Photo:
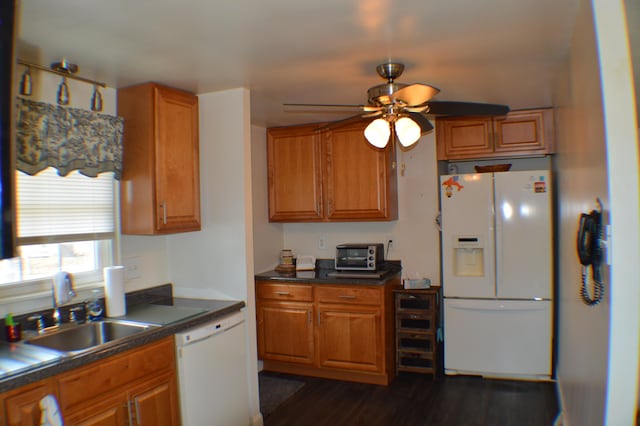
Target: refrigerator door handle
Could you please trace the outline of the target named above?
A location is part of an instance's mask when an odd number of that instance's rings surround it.
[[[511,311],[518,312],[531,312],[544,310],[545,306],[542,305],[538,307],[530,306],[526,307],[520,306],[507,306],[501,303],[498,307],[492,306],[493,307],[483,306],[478,306],[458,305],[454,302],[450,302],[449,306],[451,310],[452,309],[467,311],[488,312],[507,312]]]

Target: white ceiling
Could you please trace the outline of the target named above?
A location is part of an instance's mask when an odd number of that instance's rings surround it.
[[[375,73],[375,65],[390,60],[404,63],[407,69],[398,82],[430,84],[442,89],[435,99],[508,104],[513,109],[552,105],[551,86],[555,68],[568,52],[578,0],[182,0],[21,0],[19,6],[20,23],[18,51],[21,59],[47,65],[64,57],[80,66],[80,75],[100,81],[116,88],[147,81],[154,81],[198,93],[245,87],[251,90],[252,123],[266,126],[283,125],[342,118],[354,113],[328,114],[286,111],[282,102],[366,104],[368,87],[384,82]]]

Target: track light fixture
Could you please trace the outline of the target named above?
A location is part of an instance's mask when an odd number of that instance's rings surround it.
[[[48,67],[36,64],[18,60],[18,64],[25,66],[26,68],[22,75],[19,91],[20,95],[29,96],[32,94],[32,81],[31,68],[59,75],[63,78],[58,87],[57,94],[57,103],[60,105],[68,105],[70,101],[70,92],[68,84],[68,78],[92,84],[94,88],[90,106],[92,111],[99,112],[103,110],[103,98],[99,89],[106,87],[105,83],[92,80],[76,75],[79,69],[78,65],[71,63],[64,58],[59,62],[54,62]]]

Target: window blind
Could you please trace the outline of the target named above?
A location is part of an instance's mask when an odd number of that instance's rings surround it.
[[[76,171],[64,177],[59,176],[54,168],[48,168],[33,176],[17,171],[17,224],[18,244],[29,244],[47,242],[60,242],[111,238],[114,233],[114,173],[103,173],[93,178],[86,177]]]

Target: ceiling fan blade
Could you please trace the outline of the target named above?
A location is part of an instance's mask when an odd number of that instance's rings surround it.
[[[318,128],[317,131],[332,130],[340,128],[354,123],[363,121],[363,115],[358,114],[358,115],[351,116],[344,119],[330,122]]]
[[[511,110],[507,105],[466,102],[446,101],[431,101],[427,102],[428,108],[426,114],[439,115],[463,116],[467,115],[471,116],[476,115],[487,115],[492,116],[505,115]]]
[[[427,117],[420,113],[415,113],[411,112],[407,115],[413,120],[420,126],[422,134],[427,133],[433,130],[433,126],[431,122],[427,119]]]
[[[383,111],[382,110],[378,110],[365,114],[364,114],[360,117],[365,118],[377,117],[383,115]]]
[[[348,109],[353,110],[357,109],[366,111],[370,106],[361,104],[357,105],[351,104],[318,104],[296,103],[283,103],[283,107],[292,107],[313,108],[318,107],[325,108]]]
[[[416,107],[403,107],[404,111],[416,113],[423,112],[427,110],[428,109],[428,105],[424,105]]]
[[[415,106],[423,104],[441,91],[433,86],[419,83],[415,83],[395,91],[390,97],[393,101],[400,101],[409,106]]]

